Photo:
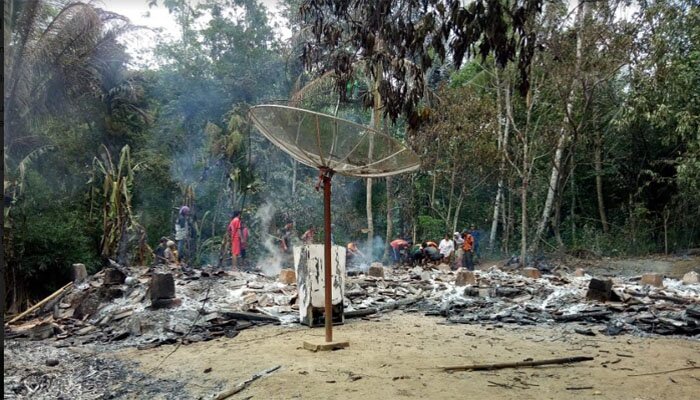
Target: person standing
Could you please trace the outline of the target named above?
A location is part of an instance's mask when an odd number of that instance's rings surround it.
[[[232,219],[228,226],[227,231],[231,238],[232,264],[232,269],[237,269],[238,265],[238,259],[241,255],[242,249],[242,237],[241,226],[240,211],[234,211]]]
[[[185,259],[188,255],[187,250],[190,232],[190,208],[187,206],[182,206],[179,211],[175,226],[175,240],[177,243],[177,249],[179,256],[179,261]]]
[[[280,247],[282,255],[281,263],[283,268],[286,268],[293,267],[293,255],[292,240],[293,230],[294,226],[293,223],[287,223],[283,229],[282,236],[280,242]]]
[[[474,270],[473,256],[474,248],[474,239],[472,235],[466,229],[463,233],[464,244],[463,242],[462,248],[464,252],[462,262],[463,267],[470,271]]]
[[[469,231],[472,236],[474,239],[474,244],[473,246],[474,252],[473,252],[475,260],[480,260],[480,253],[479,249],[480,237],[481,235],[479,230],[477,230],[476,225],[472,224]]]
[[[439,250],[442,257],[445,262],[449,264],[451,262],[452,254],[454,251],[454,242],[450,238],[449,234],[445,234],[439,245]]]

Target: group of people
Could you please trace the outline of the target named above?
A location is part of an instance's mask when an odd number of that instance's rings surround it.
[[[182,206],[179,210],[175,225],[175,232],[174,241],[166,237],[162,237],[159,241],[159,244],[154,252],[155,262],[174,266],[178,266],[185,261],[186,253],[189,244],[191,225],[191,209],[187,206]]]
[[[159,240],[159,244],[154,251],[155,263],[165,264],[172,266],[179,266],[185,264],[189,259],[190,242],[192,234],[192,216],[191,209],[187,206],[182,206],[179,209],[175,224],[175,229],[174,241],[165,236]],[[244,221],[242,220],[240,211],[234,211],[231,220],[228,225],[225,243],[230,243],[232,263],[233,268],[237,268],[246,258],[246,251],[249,235],[249,231]]]
[[[414,245],[411,241],[398,237],[390,242],[391,253],[394,264],[423,265],[427,263],[446,263],[454,267],[460,266],[469,270],[474,270],[475,260],[478,256],[479,248],[479,233],[474,225],[460,233],[455,231],[453,235],[446,234],[439,244],[433,241],[427,240]],[[178,266],[187,260],[192,225],[191,212],[189,206],[182,206],[179,210],[175,225],[175,241],[163,236],[159,241],[159,245],[154,252],[156,262],[173,266]],[[240,211],[234,211],[227,228],[226,242],[230,243],[232,269],[236,269],[244,264],[249,236],[249,230],[242,218]],[[279,245],[280,251],[285,259],[291,261],[294,232],[293,223],[288,223],[280,230]],[[347,264],[367,261],[366,256],[355,242],[349,242],[346,246]],[[312,226],[301,235],[300,239],[302,244],[312,244],[316,236],[316,229]],[[331,243],[335,245],[333,236],[334,225],[331,225]]]
[[[461,266],[466,269],[472,271],[474,270],[475,258],[478,257],[479,243],[479,233],[474,225],[471,225],[470,229],[466,229],[462,232],[456,232],[452,235],[446,234],[439,244],[432,241],[424,241],[415,245],[409,240],[398,237],[390,243],[392,254],[392,259],[395,264],[423,265],[427,263],[446,263],[454,267]]]

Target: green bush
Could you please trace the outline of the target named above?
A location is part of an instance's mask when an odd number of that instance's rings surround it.
[[[430,216],[424,215],[418,216],[417,237],[417,241],[421,242],[426,240],[439,241],[443,237],[446,232],[444,223],[442,220],[436,219]]]

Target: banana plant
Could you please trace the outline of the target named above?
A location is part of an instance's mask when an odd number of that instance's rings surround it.
[[[100,253],[103,258],[117,258],[120,243],[127,238],[129,232],[143,232],[143,228],[137,222],[131,205],[134,175],[142,166],[142,163],[133,164],[130,155],[130,149],[127,144],[120,152],[118,163],[115,165],[106,147],[101,159],[95,157],[93,161],[93,168],[103,180],[101,190],[97,187],[93,192],[100,196],[102,212],[102,235],[100,243]],[[95,179],[88,183],[96,184]],[[143,253],[143,249],[139,249],[138,253]],[[138,243],[145,243],[139,239]]]

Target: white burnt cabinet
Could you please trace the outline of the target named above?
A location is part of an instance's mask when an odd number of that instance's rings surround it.
[[[324,244],[314,244],[294,247],[294,260],[299,300],[300,323],[312,326],[324,326],[325,300]],[[332,269],[331,273],[332,287],[332,294],[333,324],[340,324],[344,322],[343,304],[346,273],[345,267],[346,255],[346,248],[335,245],[331,249]]]

